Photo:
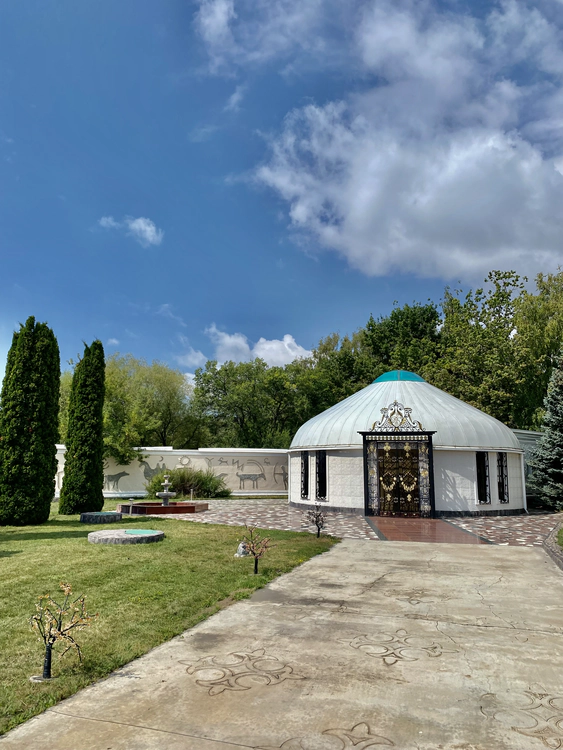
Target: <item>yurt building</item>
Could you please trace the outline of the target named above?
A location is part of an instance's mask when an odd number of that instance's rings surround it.
[[[334,510],[368,515],[422,517],[457,515],[505,515],[524,512],[526,508],[523,451],[513,431],[496,419],[429,384],[416,374],[405,371],[392,371],[381,376],[368,386],[305,423],[297,432],[289,450],[289,503],[295,506],[310,506],[318,502]]]

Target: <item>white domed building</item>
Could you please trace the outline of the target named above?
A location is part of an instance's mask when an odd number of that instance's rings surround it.
[[[310,506],[318,502],[334,510],[371,515],[425,517],[456,515],[509,514],[526,512],[523,451],[513,431],[494,418],[429,384],[416,374],[405,371],[394,371],[383,374],[368,386],[305,423],[297,432],[289,450],[289,503],[295,506]]]

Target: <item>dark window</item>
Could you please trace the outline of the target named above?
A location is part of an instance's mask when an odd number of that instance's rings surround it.
[[[480,451],[476,453],[477,480],[478,496],[479,504],[490,504],[491,501],[490,496],[489,473],[489,466],[488,453]]]
[[[498,493],[500,503],[509,503],[508,473],[507,464],[507,455],[504,451],[497,453],[497,471]]]
[[[326,500],[327,494],[327,459],[325,450],[316,451],[316,498],[319,500]]]
[[[309,494],[309,451],[301,451],[301,498],[308,498]]]

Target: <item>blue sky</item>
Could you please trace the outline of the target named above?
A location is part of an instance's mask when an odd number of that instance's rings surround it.
[[[14,329],[30,315],[50,324],[58,337],[63,363],[82,351],[82,341],[103,340],[105,349],[163,361],[191,373],[209,358],[242,360],[257,355],[276,365],[306,353],[330,332],[350,333],[398,303],[439,299],[445,284],[476,285],[492,267],[530,274],[555,270],[563,259],[563,3],[550,1],[489,3],[452,0],[90,0],[5,0],[0,6],[0,257],[3,271],[0,298],[0,372]]]

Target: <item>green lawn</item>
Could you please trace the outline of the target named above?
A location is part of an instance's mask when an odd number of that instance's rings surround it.
[[[253,560],[232,557],[245,529],[167,519],[124,518],[121,524],[95,525],[80,524],[77,516],[61,516],[54,513],[45,525],[30,527],[0,527],[0,734],[199,622],[233,601],[248,597],[254,590],[300,563],[330,548],[337,541],[329,537],[316,538],[311,534],[276,531],[267,532],[276,545],[260,562],[260,575],[253,575]],[[32,684],[28,677],[42,672],[43,646],[28,624],[38,596],[45,593],[59,594],[59,581],[70,581],[76,594],[86,593],[88,612],[100,614],[92,626],[76,635],[85,656],[81,665],[73,651],[59,661],[54,651],[52,682]],[[120,526],[131,528],[157,528],[165,531],[166,539],[160,543],[121,546],[88,544],[87,537],[89,531]],[[116,504],[108,502],[105,509],[112,509]]]

